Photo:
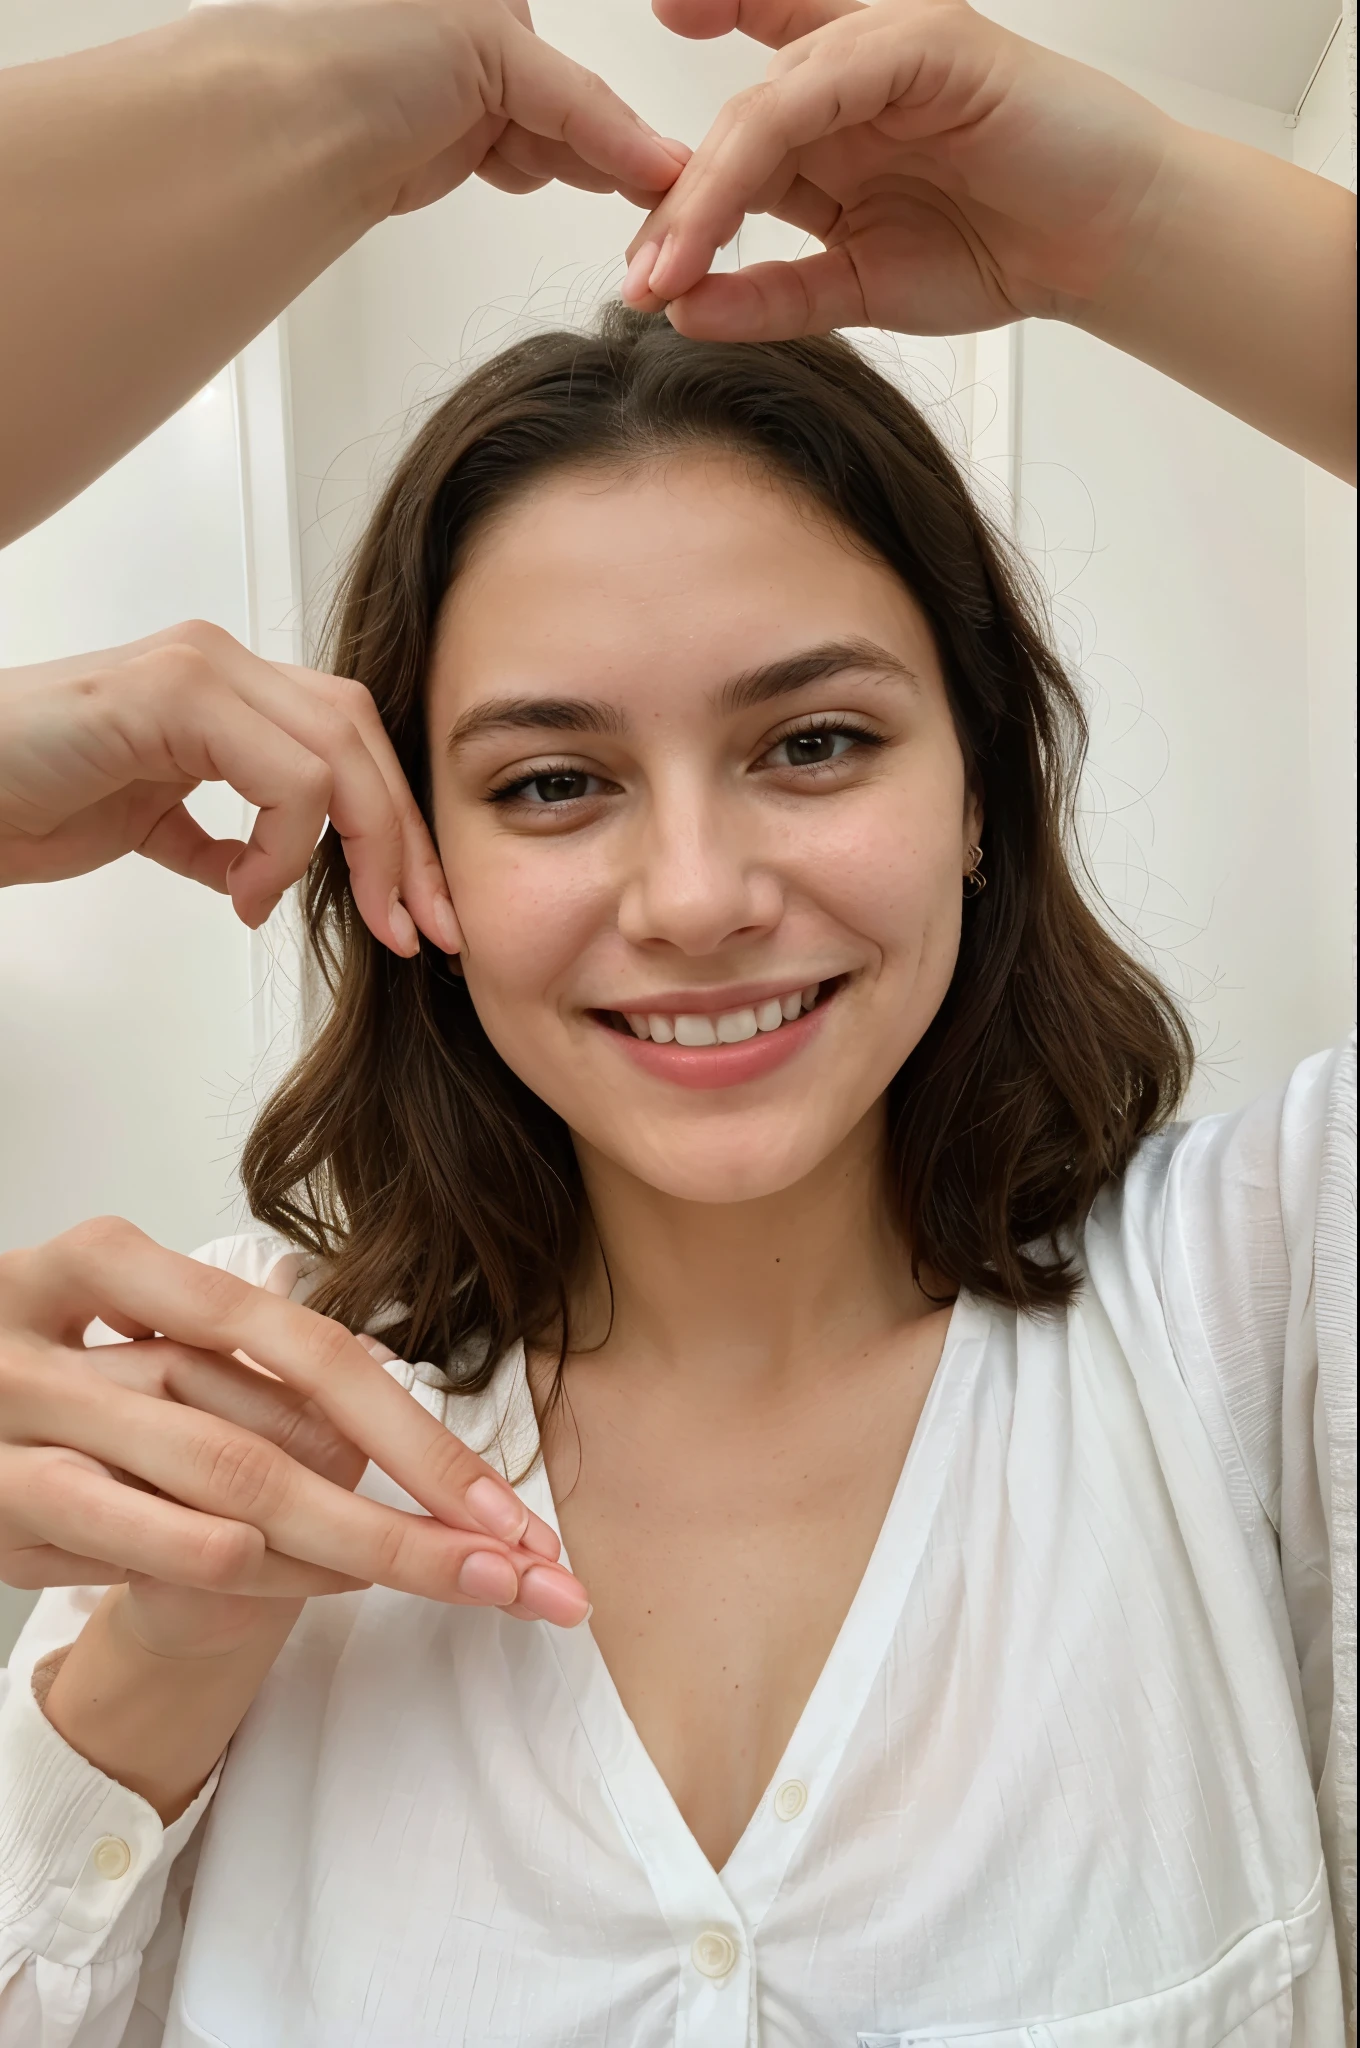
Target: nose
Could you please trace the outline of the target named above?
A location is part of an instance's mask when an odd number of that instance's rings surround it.
[[[759,938],[774,929],[783,914],[783,889],[774,867],[764,857],[740,804],[724,804],[720,797],[690,787],[655,793],[634,843],[619,901],[619,929],[626,941],[641,947],[669,946],[695,958],[713,954],[731,943]]]

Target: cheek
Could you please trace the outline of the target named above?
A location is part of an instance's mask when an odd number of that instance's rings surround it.
[[[503,847],[452,844],[446,858],[446,870],[465,942],[463,966],[469,990],[485,1024],[501,1046],[507,1035],[532,1037],[536,1020],[544,1015],[600,929],[607,894],[586,860],[578,859],[561,842],[521,843]]]
[[[883,974],[903,974],[946,958],[949,972],[957,949],[961,906],[961,778],[945,773],[906,787],[888,784],[840,810],[828,803],[816,833],[800,849],[799,863],[805,892],[827,915],[871,943]]]

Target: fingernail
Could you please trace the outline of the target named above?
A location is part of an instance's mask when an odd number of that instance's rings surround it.
[[[584,1589],[577,1580],[559,1568],[543,1565],[530,1567],[519,1582],[519,1602],[550,1623],[565,1628],[576,1627],[589,1618],[592,1608]]]
[[[648,279],[649,289],[659,294],[661,289],[659,281],[664,277],[675,247],[675,237],[671,234],[667,234],[661,248],[660,254]]]
[[[419,941],[416,928],[407,910],[400,900],[398,892],[394,890],[389,905],[389,920],[392,932],[399,949],[409,958],[419,951]]]
[[[469,1601],[504,1607],[514,1602],[517,1596],[517,1577],[513,1566],[505,1556],[487,1552],[473,1552],[464,1561],[458,1575],[458,1589]]]
[[[655,241],[648,241],[638,250],[629,263],[622,287],[622,296],[626,299],[632,296],[639,296],[645,291],[649,279],[657,261],[659,246]]]
[[[561,1547],[560,1541],[552,1529],[537,1516],[530,1513],[526,1527],[518,1540],[522,1548],[554,1562],[559,1558]]]
[[[440,895],[434,901],[434,918],[442,945],[448,954],[453,955],[460,951],[461,937],[451,900]]]
[[[525,1532],[530,1515],[512,1490],[491,1476],[481,1476],[470,1484],[465,1495],[465,1502],[475,1520],[485,1531],[511,1543],[518,1543]]]

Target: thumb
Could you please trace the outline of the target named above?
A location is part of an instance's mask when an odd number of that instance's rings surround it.
[[[861,0],[652,0],[653,15],[669,30],[688,39],[711,39],[737,31],[770,48],[781,49],[844,15],[860,11]]]

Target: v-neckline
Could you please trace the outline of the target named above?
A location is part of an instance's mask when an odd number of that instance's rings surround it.
[[[990,1327],[986,1308],[967,1294],[960,1294],[951,1314],[935,1373],[865,1570],[778,1764],[727,1861],[716,1871],[694,1836],[632,1721],[588,1623],[566,1632],[543,1626],[618,1821],[648,1872],[661,1909],[675,1927],[735,1914],[751,1935],[777,1893],[793,1854],[819,1815],[846,1746],[882,1665],[928,1540],[967,1396]],[[562,1537],[539,1437],[522,1345],[507,1357],[497,1431],[498,1449],[511,1474],[531,1466],[518,1487],[522,1500]]]

